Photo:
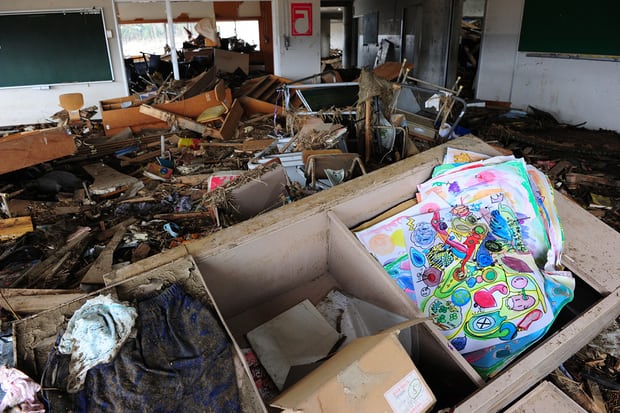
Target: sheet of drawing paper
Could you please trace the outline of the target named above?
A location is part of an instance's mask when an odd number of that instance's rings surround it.
[[[437,166],[433,169],[432,176],[433,178],[443,174],[452,173],[456,173],[464,170],[469,169],[477,168],[483,166],[493,165],[505,162],[516,159],[514,156],[511,155],[507,156],[497,156],[477,161],[466,163],[445,163]]]
[[[458,163],[456,164],[468,163],[482,160],[490,158],[490,156],[485,154],[477,153],[477,152],[448,147],[446,151],[446,155],[444,157],[443,164],[447,164]]]
[[[554,190],[548,177],[542,172],[531,165],[527,165],[527,169],[535,194],[538,205],[547,233],[550,245],[547,262],[543,268],[548,271],[553,271],[560,267],[564,240],[564,235],[555,204],[554,197]]]
[[[482,200],[492,197],[495,202],[500,202],[510,208],[511,213],[506,215],[507,224],[515,234],[520,234],[514,238],[516,251],[524,253],[531,252],[541,268],[546,262],[549,243],[545,227],[538,208],[538,204],[531,185],[524,161],[520,159],[513,159],[501,163],[474,167],[468,164],[457,167],[446,173],[435,177],[423,183],[418,186],[419,199],[423,200],[432,194],[438,195],[452,206],[467,205],[476,209]]]
[[[433,195],[428,197],[423,201],[370,227],[354,232],[356,236],[364,246],[379,262],[398,285],[411,299],[415,300],[405,240],[405,235],[409,233],[408,229],[409,217],[430,211],[442,209],[451,206],[437,196]]]
[[[424,313],[433,319],[454,347],[462,353],[467,353],[528,336],[548,327],[555,317],[544,290],[544,280],[531,254],[524,249],[517,229],[508,223],[516,216],[509,204],[496,197],[486,197],[473,204],[461,204],[448,209],[420,215],[410,220],[411,233],[406,238],[417,304]]]

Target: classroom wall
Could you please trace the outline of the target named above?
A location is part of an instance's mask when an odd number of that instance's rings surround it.
[[[617,114],[620,101],[620,62],[531,57],[518,50],[518,44],[524,0],[488,0],[487,5],[482,43],[476,96],[480,99],[491,100],[510,101],[513,107],[525,109],[530,105],[549,112],[560,121],[570,124],[588,123],[584,126],[589,129],[607,129],[620,132],[620,118]]]
[[[274,73],[279,76],[294,80],[320,73],[321,37],[320,24],[321,20],[319,0],[306,1],[312,4],[312,36],[292,36],[291,27],[290,4],[298,1],[284,0],[272,0],[272,9],[274,29],[273,39],[274,49]]]
[[[156,21],[167,20],[166,5],[163,1],[157,2],[139,3],[122,0],[116,0],[117,13],[120,21],[129,21],[141,19],[144,20],[154,20]],[[176,19],[185,16],[190,19],[200,19],[204,17],[215,17],[214,7],[212,2],[196,1],[173,1],[171,5],[172,16]]]
[[[106,29],[111,32],[112,37],[108,39],[114,78],[113,82],[69,84],[71,85],[51,85],[48,90],[37,87],[21,87],[0,89],[0,126],[9,126],[14,125],[46,122],[48,117],[63,109],[59,105],[59,95],[66,93],[82,93],[84,97],[84,106],[97,105],[100,100],[108,98],[127,95],[122,60],[115,22],[114,6],[112,0],[93,0],[89,2],[88,7],[102,8],[104,14]],[[0,1],[0,12],[31,10],[79,9],[85,7],[84,2],[79,0],[22,0],[18,2]]]

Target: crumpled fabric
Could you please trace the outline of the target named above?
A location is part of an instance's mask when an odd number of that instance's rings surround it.
[[[72,393],[78,392],[83,387],[86,375],[89,369],[99,364],[110,362],[129,336],[136,320],[137,312],[135,308],[115,301],[108,295],[101,295],[85,302],[81,308],[75,312],[69,321],[66,331],[60,339],[58,349],[61,354],[71,355],[69,367],[69,376],[67,382],[67,392]]]
[[[198,299],[188,294],[180,284],[173,284],[156,295],[140,300],[137,305],[139,317],[136,322],[136,334],[125,343],[112,363],[101,364],[88,371],[83,391],[74,395],[76,404],[71,411],[88,413],[135,412],[148,411],[152,413],[192,412],[211,413],[237,413],[241,411],[231,342],[215,314]]]
[[[38,400],[36,395],[41,389],[40,385],[34,381],[28,376],[20,370],[13,368],[8,368],[3,365],[0,368],[0,384],[2,391],[2,399],[0,403],[0,411],[13,407],[17,407],[21,412],[38,413],[44,413],[45,409],[42,403]]]

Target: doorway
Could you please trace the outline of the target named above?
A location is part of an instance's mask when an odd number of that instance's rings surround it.
[[[478,70],[479,55],[486,3],[486,0],[464,0],[463,5],[463,15],[461,20],[461,24],[458,57],[457,74],[461,79],[460,83],[463,87],[461,96],[465,98],[475,98],[476,92],[475,88]]]

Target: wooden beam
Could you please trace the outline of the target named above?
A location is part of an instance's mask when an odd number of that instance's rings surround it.
[[[140,113],[142,113],[164,121],[170,126],[175,125],[181,128],[190,130],[199,133],[203,136],[210,136],[221,139],[221,137],[218,130],[209,127],[199,123],[190,118],[174,114],[173,113],[144,104],[140,106]]]

